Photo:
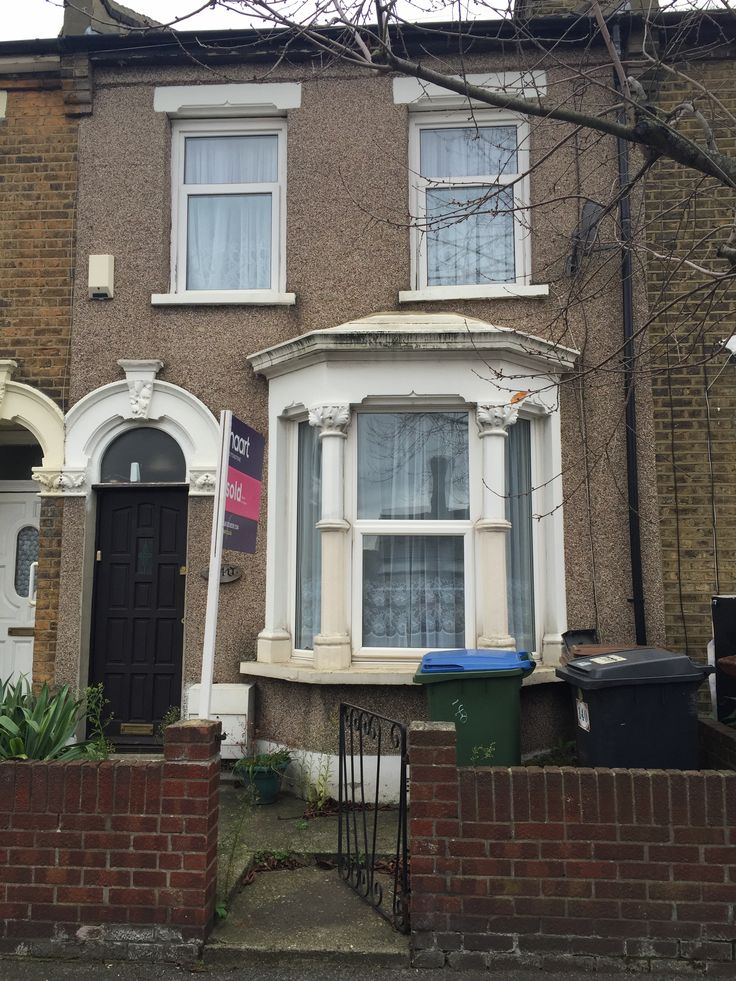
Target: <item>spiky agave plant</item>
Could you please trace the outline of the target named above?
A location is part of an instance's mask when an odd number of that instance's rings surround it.
[[[53,695],[45,682],[38,694],[34,693],[28,679],[22,676],[17,682],[0,680],[0,760],[50,760],[69,761],[88,757],[87,742],[68,744],[84,714],[84,699],[76,698],[66,685]]]

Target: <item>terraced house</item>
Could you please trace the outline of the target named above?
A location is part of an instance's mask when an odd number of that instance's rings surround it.
[[[170,706],[192,712],[200,670],[220,410],[229,409],[267,437],[267,482],[255,555],[235,557],[243,576],[222,585],[215,685],[236,685],[233,714],[250,715],[259,739],[329,754],[335,751],[337,706],[347,700],[402,720],[424,718],[424,694],[411,682],[421,655],[431,649],[516,647],[531,651],[538,666],[522,689],[524,750],[546,746],[568,712],[554,675],[566,627],[595,626],[611,642],[665,641],[665,616],[673,640],[671,551],[666,551],[663,603],[657,482],[666,490],[666,471],[654,466],[669,437],[659,374],[653,407],[649,375],[637,369],[627,383],[620,351],[645,328],[658,283],[640,264],[623,273],[617,219],[583,205],[607,202],[621,181],[620,158],[593,135],[567,123],[473,103],[451,89],[398,74],[377,74],[321,57],[306,43],[292,41],[286,55],[270,33],[171,34],[126,12],[109,22],[90,4],[58,41],[4,44],[0,59],[34,59],[34,98],[58,105],[66,177],[48,181],[48,193],[62,196],[47,227],[67,236],[63,286],[60,244],[39,282],[67,312],[44,305],[24,312],[25,284],[6,294],[17,311],[4,365],[3,451],[15,482],[36,473],[50,541],[46,560],[42,538],[36,606],[32,606],[33,527],[39,504],[36,485],[6,486],[0,504],[22,495],[24,511],[2,541],[9,626],[28,630],[36,612],[35,676],[79,686],[102,681],[115,713],[110,733],[122,748],[146,748]],[[520,44],[514,22],[477,23],[460,58],[450,36],[406,29],[404,43],[486,90],[543,98],[604,114],[617,104],[606,43],[594,20],[560,13],[531,21],[529,44]],[[12,407],[19,382],[27,405],[44,406],[45,429]],[[635,12],[618,23],[619,43],[635,48],[641,25]],[[8,85],[7,140],[13,111],[28,93]],[[37,58],[63,66],[51,88]],[[20,148],[7,176],[29,162]],[[71,102],[74,84],[86,94],[83,107]],[[22,667],[5,654],[5,671]],[[33,456],[28,431],[42,444]]]

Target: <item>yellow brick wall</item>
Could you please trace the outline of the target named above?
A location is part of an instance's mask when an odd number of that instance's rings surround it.
[[[689,266],[666,260],[649,259],[648,298],[654,319],[651,328],[657,473],[660,513],[666,628],[668,645],[702,658],[711,635],[710,598],[713,593],[736,593],[736,361],[729,364],[719,349],[720,340],[736,332],[736,280],[714,285],[711,277]],[[735,194],[670,162],[659,162],[645,188],[650,247],[662,254],[675,253],[723,274],[729,265],[715,256],[718,246],[726,239],[734,220]],[[722,61],[683,67],[722,101],[726,110],[736,114],[736,90],[732,62]],[[657,102],[666,111],[694,95],[691,84],[678,82],[661,85]],[[736,127],[729,125],[724,111],[716,107],[715,133],[720,151],[736,154]],[[694,139],[703,139],[700,131],[691,120],[682,129]]]
[[[60,80],[53,77],[30,78],[0,78],[0,89],[7,91],[7,118],[0,122],[0,358],[13,358],[19,365],[13,379],[40,389],[65,410],[67,406],[76,198],[78,121],[66,115]],[[42,502],[34,658],[35,682],[53,681],[59,596],[59,563],[61,547],[61,500],[47,498]]]
[[[38,387],[65,409],[70,332],[77,161],[77,120],[66,117],[60,84],[54,80],[11,80],[0,78],[0,87],[8,92],[7,118],[0,123],[0,358],[12,357],[20,363],[14,379]]]

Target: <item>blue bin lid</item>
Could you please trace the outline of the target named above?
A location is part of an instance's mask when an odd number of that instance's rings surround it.
[[[456,649],[430,652],[423,656],[418,674],[460,673],[504,671],[516,669],[531,669],[533,664],[527,651],[494,650],[489,649],[479,650]]]

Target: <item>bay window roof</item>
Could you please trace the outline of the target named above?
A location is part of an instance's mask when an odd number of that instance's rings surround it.
[[[338,326],[315,330],[252,354],[248,358],[255,372],[269,379],[296,369],[321,362],[351,359],[360,360],[425,358],[428,352],[442,352],[443,358],[462,358],[498,354],[505,354],[527,367],[546,370],[556,375],[570,371],[579,352],[572,349],[511,328],[495,326],[475,318],[458,314],[413,312],[405,314],[382,313],[351,321]]]

